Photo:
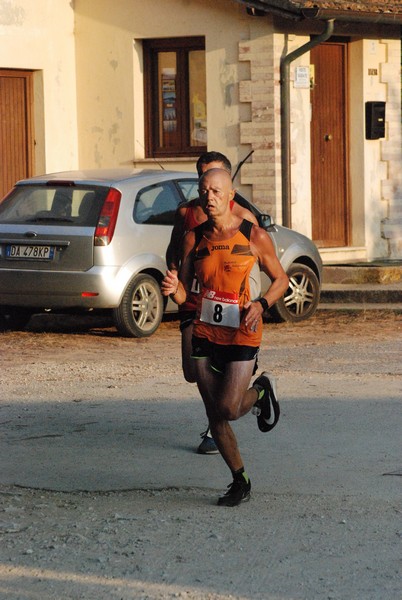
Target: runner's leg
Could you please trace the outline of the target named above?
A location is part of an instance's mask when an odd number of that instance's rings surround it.
[[[227,363],[224,375],[211,370],[209,358],[199,358],[194,361],[196,366],[197,384],[206,408],[212,435],[228,467],[234,472],[243,467],[243,462],[238,447],[236,438],[228,420],[235,420],[249,411],[257,399],[257,391],[251,388],[247,389],[251,379],[255,363],[255,359],[248,361],[238,361],[231,363]]]
[[[192,350],[192,342],[193,324],[191,323],[184,328],[181,332],[181,342],[182,364],[183,373],[186,381],[190,383],[196,383],[196,377],[194,360],[191,356]]]

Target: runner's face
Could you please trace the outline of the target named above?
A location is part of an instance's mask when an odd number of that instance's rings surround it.
[[[221,170],[219,171],[209,172],[200,180],[199,194],[201,201],[201,205],[205,213],[209,216],[215,217],[224,214],[228,207],[231,199],[233,198],[234,194],[231,183],[230,175]]]

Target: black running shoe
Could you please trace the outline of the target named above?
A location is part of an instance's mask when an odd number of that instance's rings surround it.
[[[280,410],[276,395],[276,386],[274,378],[264,371],[254,382],[253,385],[257,391],[264,390],[263,396],[256,402],[254,406],[256,410],[252,411],[257,415],[257,421],[260,431],[267,432],[273,429],[279,420]]]
[[[220,453],[213,438],[211,437],[209,427],[206,431],[200,434],[202,441],[198,446],[197,451],[199,454],[210,455]]]
[[[222,496],[218,500],[218,505],[232,507],[239,505],[241,502],[245,502],[250,500],[250,496],[251,484],[250,479],[247,483],[245,479],[243,481],[239,480],[234,480],[228,487],[228,491]]]

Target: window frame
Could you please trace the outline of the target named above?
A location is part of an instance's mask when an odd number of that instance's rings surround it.
[[[143,40],[144,76],[145,135],[145,147],[146,157],[164,158],[188,156],[198,156],[207,150],[207,145],[190,146],[190,125],[189,121],[190,113],[188,56],[191,51],[203,50],[205,53],[205,39],[202,35],[194,37],[166,38]],[[176,85],[179,145],[177,147],[163,148],[158,144],[160,123],[159,105],[158,93],[161,85],[158,79],[158,56],[159,52],[176,52],[177,64]]]

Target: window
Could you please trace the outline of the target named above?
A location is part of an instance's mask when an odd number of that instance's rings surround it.
[[[180,198],[175,190],[169,182],[149,186],[141,190],[137,195],[134,207],[134,218],[137,223],[148,224],[169,225],[173,224],[175,212],[180,200]]]
[[[45,185],[17,185],[12,191],[0,204],[0,223],[8,223],[27,224],[31,223],[47,225],[61,223],[65,226],[95,226],[98,220],[100,211],[109,189],[104,187]]]
[[[201,36],[193,38],[180,38],[149,40],[144,40],[144,79],[146,118],[146,153],[148,157],[197,156],[206,150],[207,140],[205,41]]]
[[[181,192],[185,198],[186,202],[193,199],[198,198],[198,179],[195,180],[177,180],[176,183],[180,189]]]
[[[134,209],[134,221],[141,224],[166,225],[173,225],[176,209],[182,203],[198,196],[198,179],[187,179],[181,180],[167,181],[152,185],[142,189],[138,193],[135,200]]]

